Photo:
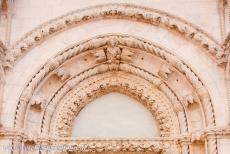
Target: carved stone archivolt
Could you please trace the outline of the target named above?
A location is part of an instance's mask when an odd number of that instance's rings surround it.
[[[67,84],[63,86],[56,93],[48,104],[49,105],[53,107],[51,108],[48,106],[46,107],[47,111],[45,110],[43,119],[43,123],[42,128],[43,132],[47,132],[50,121],[51,116],[55,109],[59,99],[63,97],[71,88],[76,86],[79,82],[91,76],[95,75],[99,73],[107,72],[109,69],[108,65],[103,64],[96,67],[94,67],[82,73],[77,75],[72,79],[65,83]],[[183,113],[183,107],[179,101],[178,100],[178,99],[162,80],[139,68],[126,64],[121,63],[119,67],[119,71],[122,71],[133,74],[151,82],[151,84],[158,86],[159,86],[160,90],[167,96],[170,101],[174,102],[173,104],[173,108],[182,108],[182,109],[179,110]],[[184,113],[183,117],[183,121],[181,127],[181,131],[183,132],[187,132],[188,128],[186,119],[186,115]],[[180,112],[178,111],[173,111],[176,112]],[[87,94],[89,93],[90,96],[90,94],[88,91]]]
[[[23,37],[10,47],[10,50],[14,56],[15,59],[17,59],[24,53],[33,47],[39,44],[47,38],[54,34],[62,31],[85,22],[93,21],[99,19],[121,19],[132,20],[147,23],[155,26],[159,26],[163,28],[166,28],[179,33],[179,36],[185,37],[197,43],[204,48],[210,53],[214,55],[215,59],[220,63],[225,62],[225,55],[221,45],[210,36],[199,28],[186,21],[172,15],[170,15],[162,11],[141,7],[133,5],[125,4],[108,4],[106,5],[102,5],[80,10],[73,11],[66,14],[62,16],[47,22],[29,32]]]
[[[217,139],[230,139],[230,127],[216,127],[215,111],[212,103],[212,99],[204,82],[188,64],[164,48],[149,41],[125,35],[113,34],[95,37],[83,42],[75,44],[66,48],[50,59],[33,75],[25,86],[19,98],[14,119],[14,128],[3,127],[0,120],[0,138],[12,142],[11,153],[17,153],[12,148],[32,148],[32,153],[50,153],[49,149],[54,153],[94,153],[127,152],[146,153],[187,154],[194,153],[194,149],[201,148],[208,154],[217,154],[222,150],[216,149],[222,141],[217,144]],[[39,45],[51,37],[68,29],[99,20],[119,19],[139,22],[165,29],[177,37],[180,37],[210,54],[213,60],[218,64],[221,71],[225,67],[225,78],[229,97],[230,95],[230,34],[222,45],[198,27],[188,22],[159,10],[126,4],[104,4],[70,12],[47,22],[30,31],[13,45],[7,47],[0,40],[0,114],[2,106],[5,81],[5,74],[14,64],[18,60],[34,47]],[[95,99],[110,92],[119,92],[134,98],[144,105],[155,118],[159,126],[160,136],[149,139],[91,139],[87,138],[75,139],[70,136],[74,120],[85,106]],[[0,10],[7,11],[6,0],[0,0]],[[19,154],[25,151],[18,151]]]
[[[201,81],[193,71],[186,65],[181,61],[171,54],[170,54],[163,49],[155,45],[143,42],[140,40],[134,38],[123,36],[117,36],[116,39],[119,40],[119,44],[128,46],[129,45],[133,48],[139,49],[152,54],[158,57],[163,59],[173,67],[183,74],[184,74],[187,79],[197,91],[197,93],[203,105],[206,116],[207,125],[213,125],[215,121],[212,107],[210,98],[208,94],[208,92]],[[98,47],[103,46],[104,46],[108,43],[105,43],[114,36],[110,36],[106,37],[101,37],[97,38],[92,41],[88,41],[80,45],[81,46],[77,45],[68,50],[65,51],[55,58],[46,64],[32,79],[24,91],[22,95],[20,100],[19,105],[26,104],[31,96],[32,93],[46,75],[53,70],[58,67],[64,62],[81,53],[81,52],[93,49],[93,45],[92,42],[94,42]],[[16,115],[16,123],[20,124],[19,119],[22,119]],[[19,110],[23,108],[18,107]]]
[[[152,43],[128,36],[116,35],[106,35],[97,37],[80,44],[77,44],[63,51],[58,55],[46,63],[31,79],[25,88],[19,100],[15,117],[15,128],[22,128],[28,122],[25,120],[29,115],[28,106],[32,107],[42,103],[38,100],[34,105],[33,97],[49,77],[53,75],[58,76],[61,80],[62,85],[54,92],[50,98],[45,101],[41,114],[42,119],[40,127],[41,131],[41,135],[67,136],[71,130],[72,122],[77,115],[80,109],[95,98],[112,91],[116,91],[124,93],[137,99],[145,105],[157,119],[161,130],[162,136],[175,136],[188,133],[189,129],[187,113],[189,107],[195,104],[199,104],[201,112],[204,116],[204,126],[210,128],[215,126],[215,118],[212,103],[208,92],[202,81],[189,66],[163,48]],[[70,61],[75,60],[83,54],[85,56],[89,55],[94,58],[95,62],[89,67],[75,74],[69,72],[67,65]],[[161,67],[157,68],[155,73],[139,64],[137,59],[139,54],[147,54],[151,57],[156,58]],[[181,95],[178,93],[178,89],[174,89],[170,79],[177,76],[187,84],[190,89]],[[207,142],[208,148],[208,152],[212,154],[217,154],[217,147],[216,138],[206,139],[201,142]],[[184,153],[189,153],[189,149],[186,144],[186,149]],[[150,105],[155,102],[157,105],[154,107]],[[145,85],[152,85],[149,87]],[[156,87],[152,89],[150,87]]]
[[[159,123],[159,127],[162,136],[168,136],[172,135],[179,133],[179,125],[175,123],[177,121],[175,113],[172,110],[168,105],[169,100],[156,89],[156,87],[150,86],[149,87],[150,83],[132,75],[126,73],[116,72],[116,73],[113,72],[109,73],[104,73],[101,75],[97,75],[86,80],[78,84],[76,89],[72,90],[70,94],[66,94],[69,96],[64,97],[63,103],[60,103],[56,108],[54,115],[52,116],[50,132],[55,136],[69,137],[71,133],[72,123],[75,118],[80,110],[87,104],[92,100],[100,96],[110,92],[117,91],[125,94],[137,99],[145,105],[155,117]]]

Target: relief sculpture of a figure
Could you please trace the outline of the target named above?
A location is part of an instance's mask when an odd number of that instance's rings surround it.
[[[106,51],[107,61],[108,65],[109,63],[109,68],[112,70],[116,70],[118,69],[121,57],[121,50],[118,46],[118,40],[114,38],[110,38],[112,39],[108,40],[107,45],[108,43],[108,47]]]

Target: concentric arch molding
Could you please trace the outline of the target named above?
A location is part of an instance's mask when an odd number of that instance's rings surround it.
[[[166,137],[173,136],[180,133],[178,120],[176,115],[173,110],[169,105],[170,103],[167,97],[161,92],[153,85],[149,82],[134,75],[119,71],[108,71],[108,72],[97,74],[91,77],[87,78],[78,84],[73,87],[76,87],[62,98],[56,108],[51,120],[50,129],[50,136],[71,137],[72,124],[76,116],[77,116],[81,109],[93,100],[101,96],[111,92],[119,92],[131,97],[132,97],[140,102],[151,112],[158,122],[161,136]]]
[[[172,109],[172,113],[174,112],[177,117],[178,118],[182,119],[180,121],[180,130],[178,130],[178,132],[183,133],[187,133],[188,131],[188,126],[187,119],[184,107],[172,90],[169,88],[167,84],[158,77],[157,77],[150,73],[142,69],[132,65],[124,63],[121,63],[119,67],[119,72],[122,72],[127,74],[127,76],[131,75],[131,74],[145,80],[149,82],[148,84],[157,87],[169,100],[168,104],[167,105]],[[57,90],[52,97],[49,102],[46,103],[46,107],[44,108],[44,112],[42,117],[41,132],[44,136],[48,135],[49,131],[50,124],[52,120],[51,119],[60,101],[71,89],[76,87],[81,82],[93,76],[94,76],[105,73],[109,71],[109,67],[105,64],[100,64],[86,70],[85,71],[75,75]],[[143,90],[139,90],[139,91],[138,95],[142,95],[144,96],[142,93]],[[86,93],[90,96],[90,92],[85,92]],[[137,90],[135,86],[133,90]],[[160,103],[159,106],[162,104],[164,103]],[[154,114],[154,112],[151,113]],[[173,116],[172,114],[171,117]],[[166,133],[161,133],[164,134]]]
[[[70,12],[47,22],[30,31],[24,36],[9,48],[15,59],[17,59],[24,53],[34,47],[38,45],[49,37],[57,33],[73,27],[83,23],[97,20],[108,19],[121,19],[134,21],[146,23],[152,25],[157,26],[177,32],[178,35],[189,39],[196,44],[204,48],[213,55],[214,59],[221,63],[225,57],[224,51],[221,45],[214,39],[205,32],[196,26],[186,21],[162,11],[157,10],[138,6],[129,4],[108,4],[104,5],[100,5]]]
[[[173,67],[179,72],[189,81],[196,91],[200,98],[203,109],[205,120],[206,122],[205,127],[211,127],[215,126],[215,116],[211,100],[208,92],[202,81],[191,68],[182,61],[173,55],[165,49],[154,44],[150,42],[138,39],[130,36],[117,35],[113,34],[115,35],[110,35],[100,36],[93,38],[87,41],[76,44],[63,51],[52,59],[47,62],[35,75],[31,77],[31,79],[28,83],[23,92],[18,103],[15,118],[15,128],[22,128],[24,124],[26,110],[30,99],[34,92],[34,91],[48,75],[58,68],[63,64],[81,53],[86,52],[92,49],[96,49],[104,47],[108,45],[108,41],[112,38],[118,40],[118,47],[127,47],[133,49],[138,49],[142,51],[153,55],[159,58]],[[216,140],[211,138],[208,142],[209,151],[213,151],[210,153],[217,153],[216,144]]]
[[[75,56],[83,52],[101,47],[106,46],[108,40],[112,37],[118,40],[118,44],[122,46],[126,46],[131,48],[138,49],[142,50],[143,52],[147,52],[156,56],[165,61],[174,67],[185,76],[185,77],[197,91],[203,106],[206,122],[206,126],[215,126],[215,119],[214,112],[210,97],[207,90],[201,80],[190,67],[173,55],[166,51],[167,50],[152,43],[135,38],[130,36],[114,35],[107,35],[105,36],[100,36],[73,46],[63,51],[58,55],[45,64],[31,79],[23,91],[23,92],[18,103],[17,109],[15,117],[15,127],[19,127],[23,126],[24,117],[28,103],[34,91],[44,78],[51,72],[60,66],[65,62],[69,60]]]

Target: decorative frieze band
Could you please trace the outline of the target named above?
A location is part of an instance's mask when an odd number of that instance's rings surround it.
[[[230,137],[230,126],[225,126],[227,127],[216,127],[209,129],[198,131],[192,132],[188,134],[185,134],[172,137],[156,137],[148,140],[155,141],[174,142],[178,142],[183,143],[190,144],[195,141],[204,141],[209,138],[225,139],[229,139]],[[73,143],[77,141],[98,141],[102,140],[106,141],[121,140],[126,140],[133,141],[131,140],[142,141],[147,141],[147,139],[137,139],[139,138],[133,139],[92,139],[84,138],[76,139],[65,137],[66,138],[56,137],[54,138],[46,136],[39,136],[32,139],[37,141],[35,143],[41,144],[42,143],[50,144],[54,143],[64,143],[68,142],[69,143]],[[19,130],[14,128],[8,128],[2,127],[0,130],[0,138],[3,139],[10,139],[21,140],[25,142],[31,137],[28,137],[23,130]]]

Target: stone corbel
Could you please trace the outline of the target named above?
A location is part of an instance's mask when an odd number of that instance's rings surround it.
[[[199,101],[197,96],[193,93],[188,93],[190,94],[187,94],[182,97],[182,101],[185,106],[188,107],[189,107]]]
[[[171,66],[167,64],[163,64],[160,68],[158,72],[158,75],[162,78],[167,79],[169,75],[173,72],[172,66]]]
[[[128,62],[132,62],[132,60],[134,53],[129,50],[130,49],[124,48],[122,50],[121,56],[121,60],[124,61]]]
[[[96,59],[96,62],[101,63],[101,62],[105,62],[106,60],[106,55],[104,50],[103,49],[99,49],[101,50],[98,50],[93,53]]]
[[[71,76],[69,72],[64,68],[62,68],[64,67],[60,68],[56,71],[56,75],[62,80],[60,81],[65,81],[66,80]]]
[[[45,99],[43,96],[39,95],[34,95],[33,97],[32,95],[31,104],[31,108],[35,109],[37,111],[42,111],[45,105],[46,100]]]

